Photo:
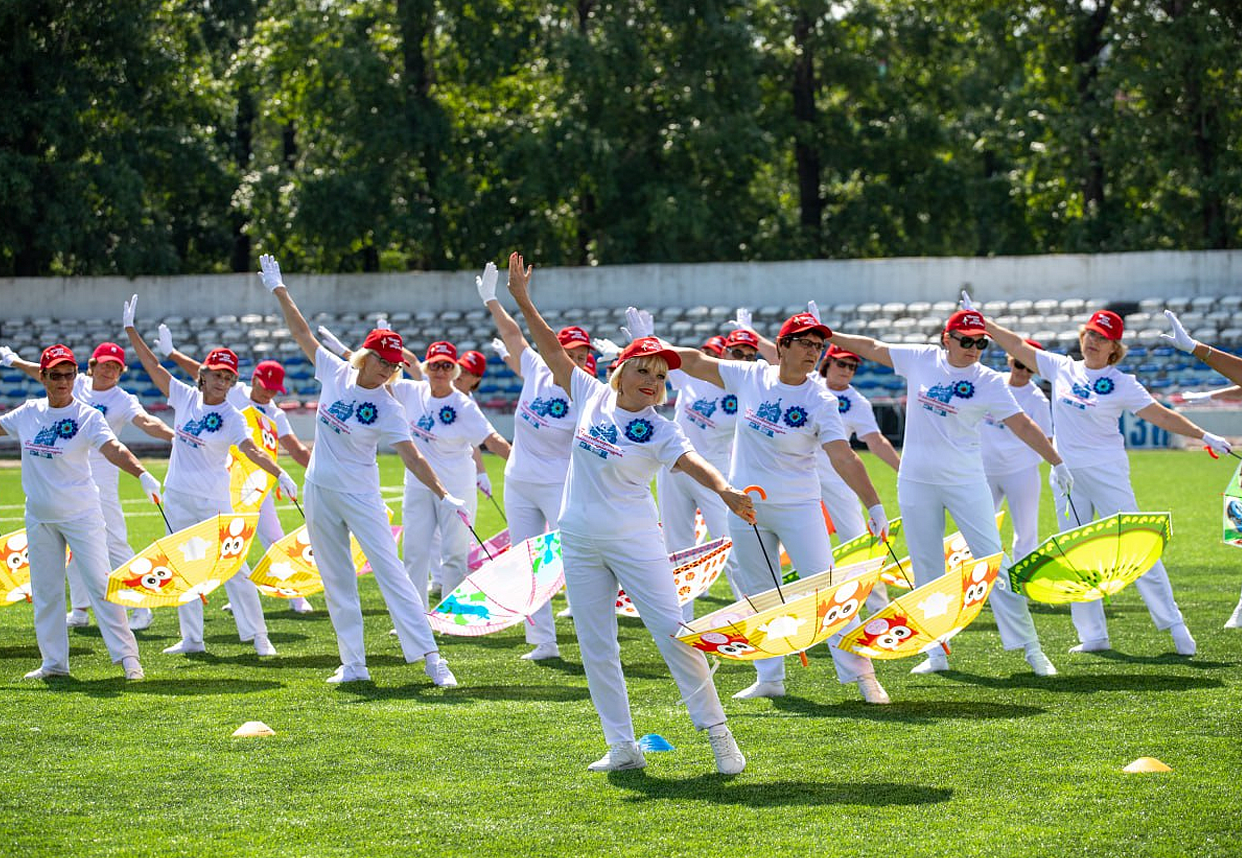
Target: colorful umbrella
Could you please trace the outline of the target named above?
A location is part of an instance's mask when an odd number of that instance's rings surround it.
[[[752,660],[801,652],[828,638],[855,616],[876,582],[881,560],[874,559],[820,573],[788,584],[779,592],[774,589],[742,600],[685,624],[686,632],[676,637],[684,643],[705,652],[736,660]]]
[[[707,591],[718,577],[728,558],[732,545],[732,540],[726,537],[669,554],[669,559],[673,566],[673,576],[678,594],[678,604],[683,605]],[[616,614],[623,616],[638,617],[639,613],[627,594],[621,588],[616,601]]]
[[[475,544],[469,550],[467,563],[469,571],[475,571],[488,561],[488,554],[493,559],[506,551],[510,548],[510,533],[507,527],[485,541],[482,546]]]
[[[913,656],[937,646],[948,652],[948,641],[977,618],[999,574],[1002,553],[977,560],[970,558],[942,576],[894,600],[860,626],[843,636],[839,644],[841,649],[872,659],[895,659]]]
[[[481,636],[505,629],[522,621],[548,601],[565,584],[559,530],[554,530],[523,541],[473,572],[428,614],[429,623],[436,631],[457,636]]]
[[[1053,604],[1095,601],[1115,594],[1146,572],[1160,557],[1171,535],[1171,515],[1166,512],[1121,512],[1051,536],[1032,552],[1015,563],[1008,572],[1014,590],[1036,601]]]
[[[1240,462],[1228,484],[1224,493],[1222,511],[1222,541],[1226,544],[1242,548],[1242,462]]]
[[[258,513],[231,513],[217,515],[157,540],[111,573],[108,578],[106,599],[128,608],[184,605],[196,598],[203,598],[230,578],[243,563],[257,528]]]
[[[0,605],[12,604],[23,601],[31,602],[27,535],[25,529],[22,529],[0,536]]]
[[[250,578],[261,593],[272,597],[289,599],[308,596],[324,590],[322,579],[316,563],[307,528],[305,524],[271,544],[259,563],[251,571]],[[350,540],[351,561],[358,576],[366,574],[371,568],[357,539],[351,533]],[[402,529],[398,526],[391,528],[395,541],[399,536]],[[393,514],[390,508],[387,512],[390,521]]]
[[[229,451],[227,464],[230,476],[230,494],[235,512],[257,512],[276,480],[233,446]],[[276,460],[279,451],[278,431],[274,422],[254,407],[250,406],[242,410],[251,438],[257,447]]]
[[[913,580],[913,573],[910,557],[906,556],[900,560],[884,567],[880,572],[880,580],[887,585],[910,590]],[[945,538],[943,543],[946,573],[965,561],[973,557],[961,532],[955,531]],[[998,530],[1001,526],[1006,513],[1002,510],[997,512],[995,517]]]
[[[870,533],[866,533],[846,542],[839,544],[832,549],[834,564],[839,565],[848,565],[866,560],[887,556],[888,549],[884,543]],[[902,520],[899,516],[890,522],[888,535],[890,541],[901,533],[902,525]]]

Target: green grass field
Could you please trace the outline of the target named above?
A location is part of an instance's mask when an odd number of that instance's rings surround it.
[[[622,650],[637,732],[666,736],[677,750],[650,754],[646,771],[596,776],[584,768],[605,749],[569,622],[558,620],[563,660],[527,663],[520,627],[490,637],[441,639],[461,688],[436,690],[417,665],[404,665],[373,578],[361,578],[372,682],[336,687],[323,683],[339,661],[321,595],[315,613],[301,617],[265,597],[268,625],[281,657],[261,661],[237,637],[219,590],[207,611],[207,655],[187,658],[159,653],[178,638],[175,612],[165,608],[139,639],[148,680],[127,685],[109,661],[96,628],[71,631],[72,678],[44,683],[20,679],[39,663],[27,604],[0,608],[0,856],[14,855],[639,855],[1236,856],[1242,853],[1242,631],[1222,629],[1242,586],[1242,554],[1219,543],[1219,494],[1233,467],[1196,452],[1146,452],[1133,455],[1136,490],[1146,508],[1174,511],[1174,538],[1165,554],[1178,600],[1200,647],[1196,658],[1177,657],[1167,634],[1156,631],[1133,587],[1108,606],[1113,653],[1069,656],[1074,637],[1068,610],[1035,606],[1036,624],[1061,676],[1036,679],[1018,652],[1003,654],[989,611],[955,641],[952,673],[927,678],[908,675],[913,660],[879,663],[876,671],[895,702],[887,707],[864,706],[852,686],[838,686],[825,648],[811,651],[808,669],[791,662],[786,699],[742,702],[727,697],[752,681],[753,668],[726,661],[715,677],[749,769],[732,780],[716,776],[707,739],[695,733],[650,637],[638,621],[621,621]],[[134,546],[162,533],[162,520],[139,500],[136,481],[123,480]],[[22,526],[19,472],[0,469],[0,533]],[[1156,756],[1174,768],[1169,774],[1127,775],[1120,769],[1139,756]],[[896,510],[893,472],[864,455],[890,511]],[[381,460],[385,493],[400,511],[399,461]],[[261,739],[229,738],[247,720],[264,720],[278,735]],[[484,498],[480,507],[480,534],[500,529],[500,516]],[[700,612],[726,604],[728,588],[720,580]],[[300,521],[292,506],[280,504],[286,527]],[[1054,529],[1045,495],[1044,532]],[[502,464],[488,456],[496,485]]]

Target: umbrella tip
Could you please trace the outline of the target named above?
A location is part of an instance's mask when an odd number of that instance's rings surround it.
[[[275,735],[275,731],[263,722],[259,721],[248,721],[244,723],[232,733],[232,737],[258,737],[271,736]]]
[[[1123,768],[1122,771],[1126,773],[1140,773],[1167,772],[1173,769],[1156,758],[1152,757],[1140,757]]]
[[[666,739],[658,734],[650,733],[641,737],[638,741],[639,747],[645,752],[651,752],[670,751],[674,750],[674,746]]]

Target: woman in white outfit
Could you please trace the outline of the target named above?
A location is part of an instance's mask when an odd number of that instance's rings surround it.
[[[720,773],[737,774],[746,764],[730,732],[704,656],[673,638],[682,623],[670,564],[664,550],[650,483],[660,467],[674,463],[713,488],[736,514],[753,515],[751,502],[693,450],[677,426],[652,408],[664,400],[667,368],[676,368],[678,355],[654,337],[637,339],[618,355],[619,366],[608,385],[582,372],[532,304],[528,290],[531,270],[515,252],[510,258],[509,286],[557,386],[571,397],[579,409],[559,525],[565,572],[589,689],[609,746],[607,754],[587,768],[596,772],[644,767],[645,759],[635,740],[618,645],[615,603],[618,584],[629,594],[675,679],[696,728],[707,731]]]
[[[64,612],[66,546],[72,551],[113,663],[121,663],[126,680],[143,679],[135,637],[127,624],[124,608],[105,600],[110,563],[98,491],[87,451],[96,449],[110,464],[138,478],[148,498],[160,503],[160,484],[116,438],[98,410],[74,397],[77,364],[70,349],[58,343],[42,351],[39,367],[46,395],[0,415],[0,435],[12,435],[20,441],[31,595],[36,639],[43,662],[25,678],[42,679],[69,674],[69,649],[66,617]]]
[[[1054,465],[1052,477],[1068,485],[1073,479],[1041,429],[1021,411],[1000,374],[979,364],[978,357],[988,345],[981,313],[960,311],[949,317],[941,336],[941,346],[889,345],[867,337],[833,334],[833,343],[864,358],[889,366],[906,379],[908,399],[902,458],[898,475],[898,497],[916,585],[924,585],[946,573],[943,551],[946,510],[950,513],[975,557],[985,557],[1003,551],[990,493],[987,488],[980,448],[979,425],[986,414],[1002,422],[1022,441]],[[990,599],[1004,650],[1024,648],[1026,660],[1038,676],[1052,676],[1057,670],[1043,652],[1025,599],[1005,586],[1009,561],[1005,560]],[[947,657],[939,648],[913,670],[914,674],[948,671]]]
[[[151,437],[164,441],[171,441],[174,433],[165,423],[146,412],[136,397],[119,386],[119,379],[126,369],[124,350],[117,343],[103,342],[96,347],[89,361],[87,375],[78,374],[74,381],[74,397],[99,411],[115,435],[119,436],[123,427],[131,423]],[[88,453],[94,481],[99,490],[110,568],[117,568],[133,557],[134,553],[128,542],[127,526],[119,496],[118,469],[92,447]],[[70,561],[68,572],[71,611],[65,616],[69,627],[89,626],[89,593],[82,581],[77,563]],[[0,347],[0,363],[15,366],[36,380],[40,380],[40,364],[22,360],[5,347]],[[133,609],[129,619],[130,630],[137,631],[149,628],[154,614],[147,608]]]
[[[736,518],[729,521],[737,565],[734,591],[751,596],[774,588],[770,567],[779,555],[778,543],[783,544],[795,568],[806,577],[833,568],[830,540],[822,516],[816,466],[817,450],[823,449],[850,489],[867,503],[870,531],[886,537],[888,524],[882,505],[861,461],[849,446],[834,397],[811,377],[831,330],[810,312],[793,315],[781,326],[776,343],[776,366],[763,359],[755,362],[717,360],[690,349],[678,349],[686,374],[718,386],[737,397],[737,419],[730,479],[735,485],[760,485],[768,496],[755,503],[758,532]],[[838,648],[839,637],[858,625],[856,619],[828,641],[840,683],[856,683],[866,702],[880,704],[889,702],[869,660]],[[757,682],[735,694],[735,698],[779,697],[785,695],[783,657],[756,660]]]
[[[512,452],[506,464],[504,501],[511,543],[515,544],[558,527],[579,406],[566,390],[558,385],[548,363],[530,346],[516,322],[496,299],[497,270],[490,262],[476,282],[480,298],[490,312],[505,349],[518,366],[523,383],[515,409]],[[550,601],[536,610],[525,625],[525,642],[534,648],[520,657],[529,660],[560,658]],[[567,355],[574,364],[593,378],[595,373],[584,368],[593,361],[590,336],[579,326],[565,326],[556,335],[560,353]]]
[[[169,524],[175,532],[217,515],[233,511],[227,460],[232,445],[275,478],[290,497],[296,497],[296,484],[266,453],[258,449],[250,437],[244,417],[226,399],[238,377],[238,357],[229,348],[215,348],[205,358],[197,376],[195,388],[177,380],[164,368],[133,325],[137,295],[125,305],[124,322],[129,339],[153,383],[167,397],[174,414],[175,437],[165,479],[165,509]],[[258,591],[249,578],[249,567],[245,564],[224,584],[241,641],[251,643],[259,656],[273,656],[277,654],[268,637]],[[181,640],[163,651],[172,655],[205,652],[203,606],[200,599],[178,606]]]
[[[289,332],[315,366],[322,389],[316,421],[316,437],[306,475],[305,509],[308,532],[324,584],[329,615],[338,639],[341,665],[327,681],[333,683],[369,680],[363,634],[363,619],[350,546],[350,533],[356,537],[370,564],[397,631],[407,663],[425,659],[425,671],[437,686],[456,686],[456,679],[439,653],[421,601],[398,556],[380,490],[377,454],[380,443],[392,446],[404,463],[437,497],[441,506],[451,513],[464,512],[464,502],[449,494],[412,441],[403,409],[385,386],[399,370],[403,359],[401,337],[391,330],[372,330],[348,364],[320,345],[283,283],[279,266],[273,256],[261,255],[261,281],[280,303]]]
[[[1073,475],[1072,489],[1055,492],[1059,522],[1074,526],[1121,511],[1140,510],[1129,481],[1129,462],[1119,424],[1120,413],[1127,411],[1163,429],[1201,441],[1221,455],[1230,451],[1229,443],[1156,402],[1134,376],[1120,371],[1116,366],[1127,350],[1121,342],[1124,326],[1120,315],[1101,309],[1080,330],[1081,361],[1035,349],[1015,333],[989,320],[986,331],[1017,361],[1036,368],[1052,385],[1053,428],[1057,451],[1064,457]],[[1135,583],[1157,628],[1170,631],[1177,654],[1195,655],[1196,644],[1175,601],[1165,566],[1159,561]],[[1070,652],[1104,651],[1111,647],[1102,601],[1071,604],[1071,612],[1080,642]],[[964,306],[970,299],[963,293]]]
[[[1039,542],[1038,519],[1042,484],[1039,473],[1041,456],[1011,432],[1004,422],[986,415],[980,429],[980,441],[985,475],[996,512],[1007,499],[1013,530],[1013,542],[1010,555],[1015,561],[1024,557],[1036,548]],[[1047,438],[1052,437],[1050,404],[1043,391],[1032,381],[1034,367],[1008,357],[1009,372],[1006,378],[1010,392],[1023,412],[1033,420]],[[1025,343],[1036,349],[1044,348],[1037,341],[1029,339]]]

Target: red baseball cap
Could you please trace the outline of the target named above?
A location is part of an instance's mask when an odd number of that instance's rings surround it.
[[[809,331],[815,331],[825,338],[832,336],[832,332],[830,328],[819,321],[809,313],[800,313],[792,316],[784,322],[779,331],[778,338],[783,338]]]
[[[985,323],[982,314],[975,310],[958,310],[950,316],[945,325],[944,332],[956,331],[967,335],[976,336],[986,334]]]
[[[76,366],[76,360],[71,350],[66,346],[62,344],[55,344],[45,349],[41,355],[40,366],[41,370],[45,370],[61,363],[72,363]]]
[[[483,354],[474,350],[469,350],[462,354],[457,363],[466,371],[476,376],[483,377],[486,371],[487,359]]]
[[[279,362],[272,360],[265,360],[258,363],[255,368],[252,377],[255,382],[265,389],[272,392],[287,393],[286,389],[283,384],[285,373],[283,366]]]
[[[741,345],[748,346],[758,349],[760,344],[758,336],[755,332],[745,328],[739,328],[730,332],[725,338],[724,343],[724,348],[730,348]]]
[[[214,370],[228,370],[238,375],[238,358],[235,352],[227,348],[216,348],[209,352],[202,365],[205,369]]]
[[[585,363],[584,370],[593,376],[597,374],[597,361],[596,356],[593,354],[588,354]]]
[[[590,338],[586,330],[578,326],[568,326],[561,329],[557,335],[558,340],[565,350],[582,347],[591,347],[591,343]]]
[[[709,338],[702,344],[701,349],[709,351],[718,356],[722,355],[727,340],[721,336],[717,335]]]
[[[455,345],[446,341],[439,341],[431,343],[427,350],[425,358],[425,362],[430,362],[435,358],[441,358],[456,363],[458,360],[458,353]]]
[[[1030,338],[1025,338],[1024,342],[1034,348],[1040,350],[1045,350],[1045,347],[1038,341],[1034,339]]]
[[[678,354],[668,345],[655,336],[639,338],[630,343],[618,356],[617,361],[618,365],[632,358],[650,356],[658,356],[664,358],[670,370],[680,368],[681,360]]]
[[[850,358],[861,363],[862,359],[860,356],[836,345],[829,345],[825,355],[826,358],[845,359]]]
[[[109,361],[119,363],[123,369],[126,365],[124,349],[115,343],[109,342],[103,342],[97,346],[92,354],[92,358],[98,363],[109,362]]]
[[[404,356],[402,351],[403,341],[400,335],[391,329],[373,329],[364,339],[362,347],[369,350],[390,363],[399,364],[404,362]]]
[[[1086,329],[1091,330],[1110,340],[1121,340],[1124,329],[1124,324],[1121,316],[1111,311],[1101,310],[1093,314],[1085,326]]]

